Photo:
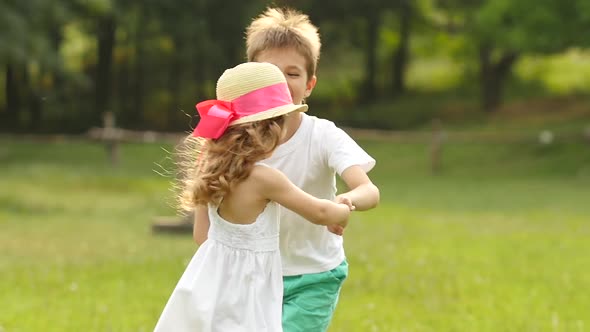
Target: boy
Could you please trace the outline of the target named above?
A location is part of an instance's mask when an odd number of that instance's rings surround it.
[[[280,170],[295,184],[311,195],[346,203],[360,211],[373,208],[379,203],[379,191],[366,174],[376,162],[343,131],[327,120],[299,113],[288,116],[285,121],[286,135],[284,141],[264,163]],[[335,309],[342,284],[349,273],[343,247],[342,228],[313,225],[298,215],[286,209],[281,210],[280,247],[283,270],[284,291],[283,300],[283,328],[285,332],[303,331],[308,332],[326,331]],[[321,46],[318,30],[309,20],[308,16],[295,11],[270,8],[252,22],[247,29],[246,41],[248,61],[269,62],[280,68],[287,80],[294,104],[303,103],[305,98],[309,97],[317,81],[315,74]],[[197,208],[195,216],[194,239],[199,244],[206,240],[208,225],[206,208]],[[336,174],[337,172],[350,190],[346,193],[336,196]]]

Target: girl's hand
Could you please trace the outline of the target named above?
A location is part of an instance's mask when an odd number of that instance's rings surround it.
[[[330,232],[334,233],[334,234],[342,236],[345,228],[348,224],[348,220],[345,222],[340,224],[336,224],[328,225],[326,226]],[[349,208],[350,211],[353,211],[355,208],[350,198],[344,195],[340,195],[335,198],[334,202],[345,205]]]
[[[342,225],[336,224],[331,224],[333,225],[328,225],[326,226],[329,231],[337,235],[343,236],[344,228]]]

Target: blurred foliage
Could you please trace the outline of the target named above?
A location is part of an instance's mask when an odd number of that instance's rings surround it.
[[[522,59],[515,69],[518,76],[526,80],[535,81],[539,81],[553,93],[563,94],[580,93],[585,93],[589,91],[590,87],[590,51],[578,49],[571,49],[564,53],[545,57],[537,56],[528,56]]]
[[[590,2],[586,0],[557,1],[547,0],[388,0],[321,2],[306,0],[282,0],[273,4],[293,7],[308,13],[322,34],[323,51],[318,71],[319,82],[309,102],[314,105],[314,113],[342,120],[350,126],[396,128],[428,124],[434,114],[446,114],[448,108],[457,105],[457,98],[465,100],[470,110],[457,112],[472,118],[481,108],[491,111],[499,109],[503,100],[521,92],[526,97],[533,86],[541,94],[589,93],[590,34],[582,32],[590,30]],[[114,111],[119,126],[132,129],[185,130],[195,123],[194,103],[214,96],[215,81],[224,69],[244,61],[244,31],[250,20],[272,3],[264,0],[219,2],[212,0],[162,2],[154,0],[127,2],[120,0],[32,0],[24,1],[8,0],[0,3],[0,85],[0,130],[17,132],[80,132],[101,124],[103,112]],[[384,113],[401,121],[382,121]],[[413,99],[428,93],[428,103]],[[363,109],[363,116],[348,113]],[[400,113],[400,103],[408,110]],[[476,97],[481,107],[472,102]]]

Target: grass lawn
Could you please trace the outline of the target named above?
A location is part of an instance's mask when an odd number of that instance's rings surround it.
[[[381,205],[373,211],[355,213],[344,240],[351,268],[330,331],[590,331],[590,145],[582,143],[560,143],[543,148],[530,141],[517,144],[481,143],[457,143],[444,146],[443,173],[434,177],[428,170],[428,147],[419,143],[364,141],[359,142],[379,161],[371,176],[382,192]],[[0,139],[0,332],[45,331],[151,331],[171,291],[196,248],[189,236],[153,235],[149,229],[153,216],[174,214],[170,178],[156,174],[157,164],[172,168],[163,144],[129,144],[122,147],[122,162],[118,168],[109,167],[101,146],[80,142],[9,141]]]

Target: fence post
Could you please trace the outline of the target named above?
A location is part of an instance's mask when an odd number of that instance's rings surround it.
[[[431,172],[436,175],[440,173],[442,166],[442,146],[444,137],[443,136],[442,125],[441,120],[437,118],[433,120],[432,127],[433,131],[432,136],[430,152],[431,166]]]
[[[115,117],[113,112],[105,112],[103,115],[103,139],[105,142],[105,147],[110,161],[112,166],[117,166],[119,163],[119,144],[117,136],[117,129],[115,126]]]

